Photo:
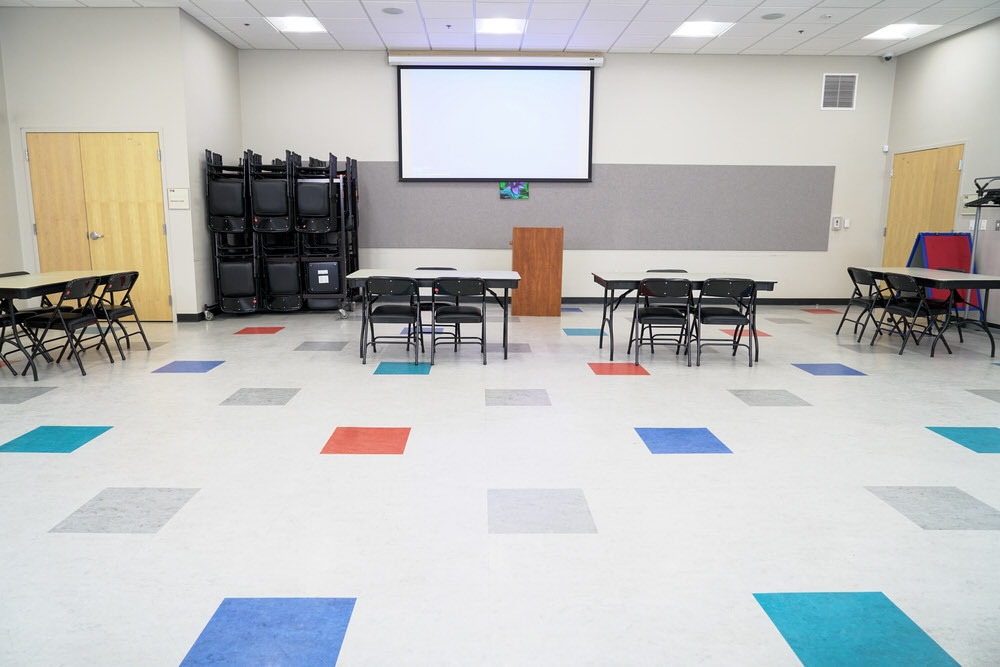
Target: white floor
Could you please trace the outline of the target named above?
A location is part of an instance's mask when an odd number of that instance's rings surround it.
[[[974,452],[925,428],[931,426],[1000,427],[1000,403],[970,390],[1000,390],[1000,359],[990,359],[985,336],[973,333],[930,359],[927,343],[895,355],[898,339],[855,345],[849,331],[833,336],[839,317],[788,307],[761,307],[761,361],[752,367],[718,347],[690,369],[672,351],[642,352],[648,376],[599,376],[587,364],[609,360],[593,336],[567,336],[562,328],[599,328],[600,308],[589,304],[560,318],[522,318],[510,324],[510,342],[530,345],[530,352],[491,353],[484,367],[475,348],[440,348],[430,375],[373,375],[380,361],[406,361],[401,345],[382,348],[363,366],[358,358],[359,311],[342,321],[336,312],[221,317],[197,324],[149,324],[150,353],[135,342],[127,362],[86,353],[86,378],[70,363],[41,368],[39,383],[0,370],[0,445],[45,424],[114,427],[70,454],[0,452],[0,665],[176,665],[182,661],[224,597],[356,597],[338,665],[796,665],[798,660],[753,593],[881,591],[961,665],[1000,665],[1000,529],[924,529],[865,487],[956,487],[991,508],[1000,508],[1000,455]],[[128,487],[198,490],[155,532],[49,532],[103,490]],[[597,532],[490,532],[490,490],[579,489]],[[336,427],[411,427],[404,455],[320,455]],[[650,454],[635,427],[705,427],[733,454]],[[299,388],[284,406],[219,405],[242,388]],[[545,389],[551,406],[486,405],[486,390]],[[750,406],[730,390],[786,390],[809,406]],[[151,373],[174,360],[224,361],[205,374]],[[866,376],[813,376],[795,363],[841,363]],[[10,388],[56,387],[21,403],[3,402]],[[294,351],[305,341],[348,341],[341,351]],[[622,307],[615,362],[624,362],[628,320]],[[246,326],[285,327],[272,335],[233,335]],[[501,323],[490,320],[490,340],[499,343]]]

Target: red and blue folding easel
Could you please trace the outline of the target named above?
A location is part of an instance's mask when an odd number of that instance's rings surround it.
[[[962,232],[956,233],[918,233],[906,266],[933,269],[958,269],[968,272],[970,265],[974,274],[975,267],[972,261],[972,240],[970,234]],[[974,289],[955,290],[970,308],[980,311],[978,319],[982,320],[983,316],[979,291]],[[929,288],[929,299],[943,301],[949,297],[949,290]]]

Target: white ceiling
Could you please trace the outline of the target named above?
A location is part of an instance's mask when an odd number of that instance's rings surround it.
[[[68,7],[179,7],[241,49],[415,50],[473,50],[703,54],[878,55],[888,52],[903,53],[1000,17],[1000,0],[389,0],[0,0],[0,6]],[[863,36],[892,23],[941,24],[939,28],[916,38],[899,41],[861,40]],[[685,20],[736,22],[732,28],[718,38],[669,37],[672,32]],[[263,17],[268,16],[316,16],[327,32],[291,34],[278,33]],[[476,35],[474,19],[489,17],[527,19],[524,35]],[[782,18],[767,21],[760,17],[771,12],[785,14]],[[403,13],[387,14],[385,8],[399,8]]]

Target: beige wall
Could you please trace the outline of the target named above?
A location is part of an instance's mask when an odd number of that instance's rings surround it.
[[[832,233],[827,252],[773,252],[569,251],[565,252],[563,296],[598,296],[591,271],[636,269],[654,265],[673,265],[695,270],[765,273],[780,280],[779,297],[841,297],[849,291],[845,268],[852,263],[877,264],[881,251],[881,210],[883,178],[887,162],[880,148],[887,142],[894,66],[873,58],[691,56],[610,54],[595,76],[594,157],[595,163],[829,165],[837,167],[832,214],[851,218],[851,229]],[[244,144],[267,157],[281,156],[286,148],[306,155],[333,152],[363,160],[396,160],[396,73],[381,53],[239,51]],[[363,266],[407,266],[441,262],[487,268],[510,268],[510,252],[493,250],[363,249]],[[854,111],[820,111],[821,75],[832,72],[859,72],[858,108]]]
[[[14,155],[11,149],[10,134],[5,130],[8,126],[8,119],[4,78],[4,63],[0,49],[0,273],[24,269],[24,264],[21,255],[20,228],[15,224],[4,224],[4,221],[17,221],[17,211],[13,179]]]
[[[997,84],[997,67],[1000,62],[1000,19],[988,23],[899,57],[891,120],[890,143],[895,153],[965,142],[964,164],[959,192],[966,194],[975,193],[973,181],[977,177],[1000,176],[1000,88]],[[1000,208],[983,209],[982,215],[988,222],[986,231],[979,231],[976,259],[978,272],[1000,275],[1000,233],[994,229],[1000,218]],[[962,215],[957,209],[955,230],[967,232],[973,216]],[[1000,305],[994,300],[989,313],[990,322],[1000,322]],[[885,184],[886,193],[889,187],[888,179]]]
[[[206,217],[204,175],[205,166],[204,151],[207,147],[221,155],[227,163],[235,163],[241,153],[241,124],[237,49],[187,14],[180,13],[180,22],[186,116],[191,225],[178,230],[179,244],[190,249],[188,270],[194,278],[194,301],[177,310],[182,313],[199,313],[205,304],[215,304],[215,279],[210,236],[205,223]]]

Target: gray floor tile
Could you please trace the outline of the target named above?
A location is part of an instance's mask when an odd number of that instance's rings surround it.
[[[551,401],[545,389],[485,389],[485,406],[551,406]]]
[[[299,388],[241,388],[219,405],[226,406],[284,406],[301,390]]]
[[[1000,530],[1000,511],[984,503],[955,487],[909,486],[893,486],[891,487],[865,487],[871,492],[899,512],[922,528],[930,530]]]
[[[799,397],[786,390],[728,390],[734,395],[745,403],[750,406],[809,406],[810,404]]]
[[[156,533],[187,503],[199,489],[185,488],[106,488],[49,531],[57,533]]]
[[[582,489],[487,489],[489,533],[596,533],[597,529]]]
[[[986,398],[993,401],[1000,402],[1000,389],[976,390],[970,389],[968,391],[981,397]]]
[[[294,351],[342,351],[349,341],[306,341],[297,346]]]
[[[19,404],[58,388],[56,387],[34,386],[28,387],[0,387],[0,404]],[[0,373],[7,373],[9,372],[0,365]]]
[[[529,343],[508,343],[508,354],[521,353],[530,353],[531,349]],[[502,354],[503,350],[503,346],[502,343],[487,343],[487,349],[488,353],[492,353],[497,352]]]

